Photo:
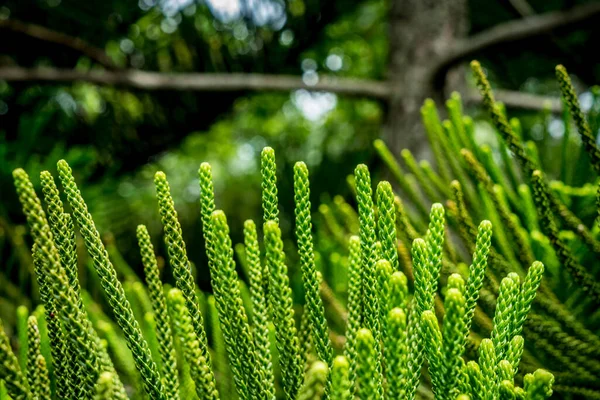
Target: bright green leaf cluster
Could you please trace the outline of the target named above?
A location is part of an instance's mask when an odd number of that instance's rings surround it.
[[[432,391],[438,399],[545,399],[552,393],[553,375],[543,370],[527,371],[519,389],[521,359],[527,356],[524,339],[535,333],[527,318],[542,282],[543,264],[535,261],[523,276],[513,272],[502,278],[488,268],[488,263],[507,264],[493,247],[492,224],[486,220],[476,227],[458,181],[447,188],[432,186],[432,197],[454,194],[454,203],[431,205],[428,222],[405,208],[389,182],[380,182],[374,191],[367,165],[358,165],[354,177],[358,210],[338,198],[328,212],[329,218],[345,218],[338,228],[342,237],[325,238],[344,248],[339,252],[324,252],[321,234],[313,225],[308,167],[300,161],[294,168],[295,233],[304,300],[301,318],[294,301],[292,268],[280,227],[275,153],[267,147],[261,155],[263,202],[263,253],[256,224],[249,220],[244,223],[244,244],[233,246],[225,213],[216,209],[211,166],[205,162],[199,167],[200,211],[213,295],[198,292],[166,174],[159,171],[154,177],[168,263],[177,287],[165,292],[158,259],[147,228],[139,224],[137,234],[146,287],[129,273],[122,283],[114,264],[89,212],[68,165],[59,161],[59,175],[73,214],[66,214],[51,174],[42,173],[42,189],[49,209],[47,217],[24,170],[14,171],[15,184],[35,242],[33,250],[36,274],[45,308],[43,335],[35,316],[28,319],[24,372],[4,330],[0,330],[0,377],[14,399],[45,399],[63,396],[67,399],[128,399],[120,374],[130,382],[138,399],[142,388],[149,398],[176,400],[180,398],[301,399],[416,399],[421,391]],[[74,221],[82,237],[119,330],[79,284]],[[465,147],[477,154],[469,121],[462,118],[460,98],[454,95],[449,104],[451,120],[438,130],[447,134],[443,148]],[[472,262],[464,262],[447,226],[457,222],[466,247],[473,254]],[[41,342],[49,341],[52,364],[42,355]],[[433,110],[426,109],[429,128],[437,131]],[[583,341],[570,341],[570,351],[581,351]],[[429,387],[422,385],[422,366],[427,366]],[[237,272],[236,253],[248,281]],[[500,195],[494,205],[513,206]],[[551,300],[547,307],[559,315],[561,309]],[[421,179],[442,178],[431,170]],[[447,175],[462,165],[457,159]]]

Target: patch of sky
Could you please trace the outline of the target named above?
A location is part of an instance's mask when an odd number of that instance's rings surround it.
[[[250,16],[254,25],[259,26],[264,26],[269,25],[272,29],[277,31],[283,28],[287,19],[285,11],[285,3],[281,0],[205,0],[204,2],[216,19],[224,23],[234,22],[244,16]],[[157,5],[166,17],[173,17],[181,12],[187,15],[193,15],[196,10],[196,0],[139,0],[138,4],[141,9],[147,11]]]
[[[302,113],[303,117],[312,122],[318,122],[323,120],[337,105],[337,97],[335,94],[327,92],[312,92],[302,89],[295,91],[292,95],[292,101],[296,108]]]

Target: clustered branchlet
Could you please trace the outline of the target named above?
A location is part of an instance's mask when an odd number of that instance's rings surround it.
[[[154,400],[204,399],[375,400],[432,397],[443,400],[543,400],[556,393],[599,399],[600,340],[592,325],[579,317],[600,304],[600,284],[595,277],[598,271],[585,265],[600,254],[597,228],[587,227],[568,205],[573,194],[600,203],[600,191],[595,187],[575,188],[548,180],[542,169],[543,160],[517,119],[509,119],[507,110],[495,98],[482,66],[476,61],[470,65],[498,138],[497,148],[477,144],[474,120],[464,115],[461,97],[454,92],[446,103],[448,119],[442,120],[433,100],[426,100],[420,111],[434,159],[420,161],[407,149],[400,153],[402,164],[380,139],[373,145],[395,181],[373,184],[368,166],[361,163],[347,179],[355,199],[336,198],[313,208],[308,165],[297,161],[293,170],[293,222],[286,219],[287,204],[279,204],[275,150],[267,146],[261,153],[262,222],[244,221],[242,243],[234,244],[225,212],[217,209],[211,165],[203,162],[198,171],[200,193],[199,208],[207,265],[194,265],[188,256],[184,235],[166,174],[160,170],[153,176],[164,245],[155,249],[147,225],[139,225],[136,232],[145,284],[130,271],[123,274],[113,247],[104,243],[67,161],[57,163],[62,194],[48,170],[39,175],[46,212],[25,170],[13,171],[14,184],[33,239],[32,260],[42,305],[31,311],[21,306],[17,312],[18,353],[11,348],[11,333],[0,320],[0,387],[13,399],[123,400],[145,396]],[[595,170],[600,172],[600,151],[565,68],[559,65],[556,72],[564,102]],[[80,281],[77,235],[81,237],[108,309],[95,302]],[[210,277],[211,295],[197,290],[196,273]],[[163,282],[161,276],[173,276],[174,287]],[[563,278],[573,297],[556,282]],[[160,251],[167,255],[164,275]],[[577,311],[568,308],[578,298]]]

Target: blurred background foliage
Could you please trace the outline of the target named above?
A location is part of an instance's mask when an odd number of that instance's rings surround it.
[[[165,170],[172,188],[191,258],[199,268],[199,286],[208,290],[199,219],[197,169],[204,160],[213,165],[217,203],[229,216],[234,242],[240,242],[242,222],[249,217],[260,221],[259,151],[269,144],[277,153],[283,230],[290,232],[293,213],[292,164],[304,159],[312,174],[313,208],[339,194],[351,199],[346,177],[358,162],[368,163],[377,174],[379,163],[372,148],[372,141],[381,136],[390,109],[381,101],[299,89],[286,93],[158,91],[99,86],[88,83],[52,84],[0,81],[0,282],[0,296],[28,304],[31,292],[31,262],[23,216],[14,193],[11,170],[23,166],[37,183],[40,170],[55,171],[55,162],[63,157],[70,163],[97,224],[113,247],[114,254],[137,270],[140,266],[134,231],[137,224],[146,223],[156,238],[160,230],[152,178],[155,171]],[[115,69],[127,68],[164,72],[250,72],[300,75],[306,84],[317,81],[321,74],[377,80],[386,79],[388,62],[390,3],[384,0],[139,0],[137,4],[115,0],[78,2],[73,0],[4,0],[0,6],[0,21],[18,20],[78,38],[106,52]],[[559,97],[552,67],[563,62],[575,76],[583,107],[588,111],[596,133],[599,127],[600,92],[591,86],[600,80],[600,53],[592,51],[600,33],[600,28],[587,21],[575,27],[478,53],[494,85],[501,88]],[[538,142],[546,172],[578,186],[590,180],[584,152],[579,153],[579,139],[558,114],[510,109],[510,115],[522,118],[524,137]],[[71,49],[10,30],[3,30],[0,48],[0,66],[57,67],[85,71],[99,67],[92,60]],[[469,34],[473,34],[510,20],[522,18],[515,0],[469,0]],[[527,3],[538,14],[591,2],[568,0],[532,0]],[[475,117],[478,138],[498,148],[490,127],[474,104],[467,110]],[[558,156],[583,167],[569,177],[553,162]],[[14,309],[0,306],[9,322]]]

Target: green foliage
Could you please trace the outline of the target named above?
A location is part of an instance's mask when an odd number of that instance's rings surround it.
[[[39,257],[38,264],[38,276],[42,276],[47,281],[49,294],[52,298],[46,305],[50,311],[54,309],[54,301],[56,301],[56,312],[59,313],[66,326],[65,330],[69,345],[58,338],[55,345],[62,351],[66,351],[68,359],[75,359],[82,370],[74,376],[74,381],[65,383],[67,386],[72,385],[74,395],[83,398],[91,395],[98,374],[97,359],[97,351],[94,345],[83,314],[79,308],[74,292],[70,285],[65,271],[61,264],[61,260],[41,204],[25,171],[18,169],[13,172],[13,176],[21,204],[30,225],[35,245],[34,256]],[[58,324],[54,327],[57,337],[62,330]],[[57,319],[56,314],[49,314],[48,320]],[[63,358],[63,366],[67,367]],[[59,380],[67,377],[59,376]]]
[[[132,352],[136,366],[142,376],[144,388],[152,400],[165,399],[164,391],[155,362],[152,360],[149,347],[134,316],[129,302],[126,298],[122,285],[111,262],[90,214],[72,175],[70,166],[62,159],[58,164],[59,174],[69,202],[73,210],[74,216],[96,270],[100,278],[101,283],[110,304],[114,311],[115,317],[120,327],[124,331],[128,346]]]
[[[356,378],[356,370],[357,348],[356,336],[361,325],[362,305],[361,252],[361,243],[358,236],[352,236],[349,240],[349,251],[348,284],[348,314],[345,333],[346,341],[344,348],[344,354],[349,364],[349,380],[351,383],[351,392]]]
[[[562,182],[549,180],[542,168],[556,170],[552,160],[545,160],[533,142],[525,142],[526,132],[516,118],[509,119],[503,105],[495,100],[491,86],[478,62],[471,63],[483,100],[484,108],[491,117],[492,129],[487,135],[474,135],[473,122],[463,114],[460,97],[454,93],[446,105],[450,119],[442,121],[432,100],[426,101],[421,111],[434,161],[420,163],[407,151],[402,152],[405,166],[401,165],[381,141],[375,141],[374,146],[398,183],[401,194],[394,199],[400,268],[414,285],[414,301],[420,313],[431,312],[414,324],[408,314],[408,338],[426,337],[435,344],[434,350],[409,341],[408,397],[416,390],[416,377],[424,353],[429,363],[431,383],[438,397],[467,394],[473,398],[535,398],[551,380],[543,373],[534,374],[534,365],[543,366],[552,371],[555,393],[562,398],[599,397],[596,355],[575,347],[574,343],[599,343],[597,314],[598,228],[594,226],[596,217],[597,180],[582,187],[571,187]],[[559,66],[557,74],[566,105],[593,164],[597,145],[588,136],[590,123],[581,109],[566,71]],[[447,227],[457,235],[439,234],[441,215],[431,214],[429,228],[423,225],[423,204],[445,202]],[[464,358],[456,364],[455,350],[460,353],[460,347],[470,358],[479,353],[477,364]],[[514,384],[530,374],[537,385],[519,388]],[[453,375],[439,373],[439,368],[456,369],[462,372]],[[412,241],[412,260],[404,261],[406,250]],[[568,176],[575,167],[565,163],[564,168]],[[404,168],[416,176],[412,185]],[[448,289],[437,289],[438,278]],[[475,221],[487,219],[495,224],[485,221],[477,228]],[[514,367],[523,359],[522,370]],[[438,328],[432,322],[444,319]],[[459,390],[451,393],[448,384]],[[429,293],[439,293],[439,300]],[[475,390],[470,395],[467,384]],[[464,251],[474,254],[471,260]],[[464,312],[464,325],[459,316]]]
[[[168,265],[177,285],[165,295],[160,268],[163,258],[157,258],[146,227],[139,225],[137,233],[147,286],[111,259],[66,162],[59,162],[59,174],[69,204],[110,307],[108,317],[79,284],[74,230],[50,174],[42,174],[42,188],[49,212],[47,217],[24,170],[14,170],[15,185],[35,243],[33,255],[48,331],[39,337],[31,321],[27,370],[23,372],[2,328],[1,377],[12,398],[49,397],[46,375],[54,383],[51,394],[69,399],[143,398],[142,388],[150,398],[331,399],[411,399],[432,397],[443,399],[544,399],[556,393],[597,395],[593,380],[598,377],[595,325],[579,320],[595,303],[593,278],[578,274],[589,261],[595,251],[580,233],[564,233],[567,222],[550,205],[554,198],[565,207],[575,189],[551,186],[525,149],[514,123],[509,123],[502,107],[493,98],[482,72],[476,68],[488,110],[519,165],[508,155],[495,171],[474,137],[470,121],[462,115],[460,97],[454,94],[448,103],[450,120],[440,121],[434,104],[428,101],[422,109],[426,126],[438,149],[435,167],[419,163],[407,152],[404,157],[416,180],[406,179],[399,163],[381,142],[375,143],[380,154],[407,182],[399,187],[414,192],[406,206],[388,182],[379,182],[374,193],[370,170],[361,163],[353,176],[357,210],[339,197],[319,208],[325,218],[313,222],[308,167],[299,161],[294,168],[295,241],[282,237],[286,220],[281,216],[275,152],[266,147],[261,154],[263,228],[263,258],[257,226],[250,219],[244,223],[244,245],[234,247],[225,212],[216,209],[211,165],[200,165],[200,215],[212,291],[209,297],[196,288],[195,267],[188,257],[183,231],[165,173],[158,171],[154,177]],[[548,257],[533,245],[538,242],[558,253],[559,264],[571,256],[573,264],[564,268],[549,268],[543,280],[544,265],[533,257]],[[47,375],[38,342],[48,340],[52,354],[52,373]],[[517,193],[533,193],[531,204],[513,201]],[[555,219],[561,222],[549,233],[536,231]],[[560,285],[566,278],[577,293],[567,293]],[[431,202],[428,222],[425,208]],[[567,256],[560,254],[560,242]]]
[[[362,324],[369,330],[372,337],[372,350],[370,345],[362,343],[378,355],[372,359],[375,364],[372,379],[376,380],[372,383],[380,391],[383,380],[382,375],[381,356],[382,352],[380,347],[381,333],[380,308],[375,266],[378,256],[376,249],[376,230],[371,182],[370,174],[366,165],[362,164],[355,169],[355,177],[356,181],[360,239],[362,260],[361,273],[363,303],[362,308]],[[356,360],[360,360],[360,350]]]
[[[403,380],[394,378],[400,376],[406,376],[408,366],[407,363],[408,359],[407,354],[407,332],[406,328],[407,324],[407,318],[406,313],[402,307],[394,307],[389,312],[387,316],[387,333],[384,344],[386,367],[387,397],[392,398],[403,398],[404,392]]]
[[[192,323],[194,333],[203,359],[210,365],[210,356],[208,350],[207,338],[202,315],[200,311],[193,278],[189,261],[187,257],[185,242],[183,240],[182,232],[181,228],[170,192],[170,189],[165,174],[159,171],[155,175],[155,184],[161,218],[164,230],[164,238],[168,253],[171,266],[176,280],[176,284],[184,297],[187,311],[189,312]],[[203,382],[208,381],[212,382],[210,386],[214,386],[214,377],[211,368],[202,368],[194,370],[201,374],[207,373],[209,375],[201,377]]]
[[[535,170],[532,175],[533,196],[539,213],[544,232],[556,250],[557,256],[565,268],[570,272],[574,279],[594,299],[596,303],[600,303],[600,285],[593,276],[589,274],[581,264],[575,259],[573,254],[559,234],[553,214],[549,206],[548,191],[543,174],[540,170]]]
[[[275,386],[270,342],[269,321],[267,309],[267,301],[265,293],[266,282],[268,277],[264,276],[261,264],[259,244],[257,235],[256,226],[252,220],[247,220],[244,225],[244,242],[249,273],[250,289],[252,300],[252,313],[253,319],[255,347],[259,373],[262,378],[261,386],[270,399],[275,397]]]
[[[40,345],[41,341],[37,320],[35,316],[30,316],[27,321],[27,342],[28,346],[27,357],[27,379],[32,395],[40,400],[50,400],[51,396],[50,391],[50,382],[45,360],[41,353]]]
[[[295,194],[296,234],[306,296],[306,302],[310,318],[311,331],[317,354],[320,360],[331,366],[332,360],[332,352],[322,300],[319,294],[319,282],[315,265],[312,238],[311,208],[308,171],[305,163],[299,161],[294,167],[294,180]]]
[[[584,146],[590,157],[591,164],[597,172],[600,172],[600,150],[597,145],[597,141],[593,135],[590,127],[581,109],[575,90],[572,85],[571,80],[565,67],[561,65],[556,67],[556,76],[560,86],[562,95],[565,102],[581,136]]]
[[[186,309],[184,297],[182,293],[179,289],[171,289],[168,296],[169,308],[173,322],[175,333],[179,339],[184,355],[185,360],[190,369],[190,375],[194,382],[196,393],[200,399],[218,399],[219,397],[212,374],[208,361],[204,356],[202,350],[201,345],[195,334],[194,328],[191,321],[191,317]]]
[[[272,317],[275,328],[277,347],[279,354],[284,391],[288,399],[293,399],[296,395],[301,384],[303,367],[301,361],[299,343],[294,318],[293,303],[287,270],[284,258],[283,245],[280,229],[276,221],[270,220],[264,225],[266,256],[269,269],[269,304],[272,311]]]
[[[254,344],[245,310],[243,304],[233,258],[233,250],[229,233],[229,229],[225,215],[222,211],[218,210],[211,215],[211,234],[216,257],[212,262],[214,267],[211,271],[211,280],[222,329],[234,378],[240,398],[261,398],[266,388],[262,386],[260,376],[254,372],[257,360],[254,348]]]
[[[99,377],[96,386],[95,393],[93,399],[96,400],[106,400],[113,399],[116,394],[113,385],[114,378],[110,372],[103,372]]]
[[[351,389],[351,383],[349,379],[349,364],[347,358],[344,356],[337,356],[333,362],[333,367],[331,371],[332,390],[330,396],[331,400],[348,400],[352,398]]]
[[[381,374],[378,370],[380,362],[378,362],[378,347],[374,338],[370,330],[366,328],[363,328],[357,332],[357,376],[356,380],[357,390],[357,397],[367,399],[383,399],[383,392]]]
[[[377,225],[369,173],[365,166],[358,166],[357,172],[360,230],[370,245],[365,246],[357,236],[350,238],[349,298],[346,355],[331,360],[331,369],[322,361],[315,361],[304,375],[293,306],[293,302],[280,229],[276,221],[268,220],[264,226],[268,285],[265,281],[255,225],[246,221],[245,255],[251,283],[252,319],[247,316],[233,257],[233,249],[225,216],[222,211],[213,211],[205,224],[207,248],[218,321],[225,340],[225,347],[239,398],[275,398],[269,319],[273,318],[283,391],[287,398],[350,398],[353,391],[361,398],[392,398],[416,393],[422,361],[427,358],[434,392],[442,398],[455,396],[472,390],[463,358],[466,336],[485,270],[491,227],[487,221],[481,224],[474,251],[475,255],[467,283],[457,274],[449,276],[445,304],[446,315],[441,330],[433,311],[443,259],[445,228],[444,208],[438,203],[432,207],[426,240],[416,239],[412,246],[415,286],[415,295],[410,306],[406,276],[398,268],[394,204],[390,184],[381,183],[377,192],[379,221]],[[179,368],[188,369],[199,398],[219,398],[205,342],[200,339],[184,291],[192,289],[192,307],[202,314],[176,215],[164,173],[155,177],[167,248],[176,280],[183,290],[172,289],[165,301],[157,262],[147,229],[142,224],[138,228],[138,239],[148,287],[149,299],[156,323],[149,326],[156,331],[161,380],[167,389],[156,393],[169,399],[178,397]],[[142,362],[145,357],[151,357],[127,299],[94,228],[93,223],[66,164],[60,163],[60,170],[66,193],[89,250],[96,258],[96,268],[106,285],[109,302],[119,316],[125,336],[122,340],[132,349],[133,359],[144,383],[156,367],[153,360]],[[511,368],[506,377],[512,379],[522,353],[522,341],[514,340],[540,282],[541,268],[531,268],[522,290],[516,290],[514,277],[504,278],[492,336],[497,349],[506,348],[502,353],[487,349],[483,340],[480,352],[481,380],[495,383],[497,360],[505,353]],[[331,355],[330,331],[325,320],[321,278],[316,270],[306,165],[296,164],[296,191],[297,234],[310,326],[310,339],[319,357]],[[77,280],[68,280],[62,263],[58,261],[55,274],[68,290],[57,310],[72,311],[77,317],[62,319],[59,323],[83,324],[82,337],[99,364],[103,347],[95,342],[87,311],[77,304],[82,298],[74,293]],[[30,325],[28,376],[35,393],[48,393],[40,348],[33,316]],[[26,210],[32,221],[43,221],[45,229],[32,225],[41,242],[54,239],[22,171],[14,173]],[[119,398],[119,382],[114,375],[97,364],[95,381],[83,398]],[[274,160],[268,150],[269,163],[265,181],[267,215],[276,216],[277,202],[274,187]],[[7,387],[13,392],[29,390],[9,345],[5,353],[9,361],[5,364],[13,376]],[[539,374],[529,379],[525,389],[534,396],[548,392],[548,380]],[[200,174],[208,211],[212,208],[210,168],[204,164]],[[64,346],[68,352],[82,353],[85,349],[68,342]],[[46,268],[45,253],[36,251],[39,267]],[[177,362],[175,349],[179,346],[184,356]],[[62,260],[56,247],[50,246],[56,260]],[[369,327],[378,330],[378,341]],[[363,249],[371,256],[362,258]],[[173,334],[178,340],[174,347]]]
[[[159,274],[160,274],[150,237],[147,228],[143,225],[137,226],[137,236],[148,290],[155,320],[155,326],[161,363],[162,364],[161,375],[162,380],[168,398],[177,400],[179,397],[179,382],[177,374],[177,368],[175,351],[173,344],[170,319],[167,310],[163,286]]]
[[[14,400],[26,400],[31,398],[31,394],[25,377],[19,365],[17,358],[11,349],[10,340],[4,328],[4,324],[0,322],[0,371],[8,393]]]
[[[305,382],[298,392],[297,400],[320,400],[326,398],[326,384],[328,373],[328,365],[321,361],[315,361],[306,374]]]

